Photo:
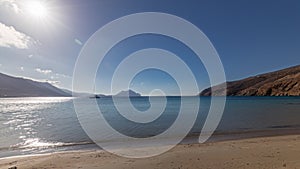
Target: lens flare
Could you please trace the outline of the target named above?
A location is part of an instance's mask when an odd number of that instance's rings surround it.
[[[26,9],[31,16],[36,18],[40,18],[40,19],[44,18],[48,15],[48,11],[46,5],[40,1],[29,1],[26,5]]]

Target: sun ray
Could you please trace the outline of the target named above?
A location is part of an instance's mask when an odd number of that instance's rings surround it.
[[[37,18],[42,19],[46,18],[48,14],[48,11],[46,5],[40,1],[34,0],[36,1],[28,1],[26,5],[26,9],[29,14],[33,17]]]

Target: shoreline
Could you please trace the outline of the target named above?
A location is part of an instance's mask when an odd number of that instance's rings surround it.
[[[272,137],[289,136],[300,135],[300,131],[299,128],[277,128],[279,129],[269,128],[271,129],[255,130],[247,130],[225,131],[216,131],[204,144],[216,143],[220,142],[245,140],[248,139],[263,138]],[[77,151],[103,151],[103,149],[93,142],[68,143],[64,143],[66,144],[61,146],[40,147],[36,147],[37,151],[42,151],[40,152],[35,152],[35,150],[24,154],[8,155],[9,156],[0,157],[0,161],[3,159],[10,158],[28,156],[42,155],[56,153],[61,153]],[[198,142],[199,134],[201,133],[190,133],[177,145],[199,144]],[[26,150],[26,148],[8,148],[0,151],[21,151]]]
[[[296,135],[300,135],[300,128],[266,128],[268,129],[252,130],[242,130],[222,131],[215,131],[212,136],[211,136],[207,142],[209,143],[213,142],[230,141],[247,139],[265,137],[274,137],[279,136]],[[194,133],[189,135],[185,138],[185,139],[198,137],[200,133]]]
[[[300,168],[300,160],[298,159],[300,155],[300,134],[297,135],[273,136],[243,139],[237,140],[230,140],[204,143],[182,144],[178,145],[169,151],[158,156],[144,159],[131,159],[119,157],[102,150],[85,150],[58,152],[45,154],[38,154],[0,158],[0,168],[7,169],[15,166],[22,169],[39,168],[85,168],[90,169],[102,167],[105,168],[138,168],[145,165],[145,169],[156,168],[152,166],[160,166],[158,168],[171,168],[175,167],[184,168],[198,168],[195,166],[203,166],[203,168],[241,168],[242,165],[245,168],[284,168],[288,166],[292,168]]]

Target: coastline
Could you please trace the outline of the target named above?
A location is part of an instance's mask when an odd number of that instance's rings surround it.
[[[210,142],[202,144],[181,144],[167,152],[158,156],[144,159],[131,159],[119,157],[102,150],[86,150],[62,152],[24,156],[9,157],[0,159],[0,168],[7,169],[15,166],[22,169],[41,168],[49,169],[52,168],[78,168],[95,169],[100,167],[103,168],[139,168],[143,167],[144,169],[157,168],[209,168],[213,169],[222,168],[285,168],[300,168],[300,163],[299,159],[300,153],[300,134],[296,135],[292,135],[265,137],[249,138],[245,139]]]
[[[103,149],[91,141],[84,141],[86,142],[60,143],[49,143],[49,146],[45,147],[15,147],[1,148],[0,151],[4,156],[0,156],[0,162],[2,159],[28,156],[37,156],[41,155],[59,153],[72,152],[98,151],[102,151]],[[285,136],[300,135],[300,128],[269,128],[271,129],[253,130],[244,130],[222,131],[215,131],[214,134],[204,143],[207,144],[228,141],[236,141],[240,140],[260,138],[271,137]],[[198,144],[198,141],[200,133],[194,132],[195,133],[190,133],[178,144],[181,145]]]

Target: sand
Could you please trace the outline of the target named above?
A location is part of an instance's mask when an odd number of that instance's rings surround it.
[[[16,157],[0,159],[0,168],[6,169],[15,166],[19,169],[98,169],[172,169],[300,169],[300,135],[291,135],[289,136],[282,136],[258,138],[210,143],[200,144],[195,144],[179,145],[167,152],[158,156],[144,159],[132,159],[124,158],[102,151],[80,151],[59,153],[55,153],[43,155]]]

